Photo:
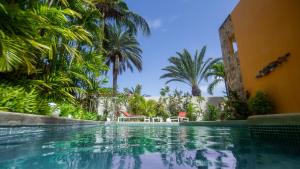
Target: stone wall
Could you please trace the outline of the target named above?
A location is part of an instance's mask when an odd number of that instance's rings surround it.
[[[4,112],[0,111],[0,126],[34,126],[53,125],[98,125],[102,122],[97,121],[81,120],[72,119],[57,117],[53,117],[41,115],[26,114],[22,113]]]
[[[238,56],[238,52],[234,50],[233,44],[235,41],[234,30],[231,18],[231,16],[228,16],[227,18],[221,26],[219,30],[219,34],[220,38],[222,53],[226,75],[225,80],[226,78],[226,86],[228,90],[226,91],[235,91],[240,95],[242,99],[245,99],[245,95],[242,78],[240,67],[240,64]]]

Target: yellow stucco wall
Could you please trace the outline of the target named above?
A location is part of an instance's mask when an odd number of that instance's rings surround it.
[[[300,0],[241,0],[231,15],[238,48],[238,53],[240,60],[241,71],[245,90],[249,91],[252,96],[258,90],[267,92],[273,99],[277,108],[277,112],[284,113],[300,112]],[[277,60],[277,58],[289,52],[291,53],[289,60],[277,68],[274,72],[262,78],[258,79],[256,77],[257,73],[271,62]]]

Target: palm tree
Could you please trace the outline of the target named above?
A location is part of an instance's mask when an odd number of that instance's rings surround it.
[[[213,90],[215,89],[218,84],[226,82],[225,81],[225,74],[224,65],[222,61],[220,61],[212,65],[208,72],[205,74],[205,78],[208,82],[208,78],[211,77],[213,78],[213,81],[209,84],[208,89],[207,88],[208,93],[212,95],[213,94]],[[226,91],[227,93],[227,90]]]
[[[124,93],[131,95],[133,95],[131,94],[141,95],[142,91],[142,85],[139,84],[134,87],[128,88],[124,88]]]
[[[192,90],[192,95],[195,96],[201,96],[201,91],[199,88],[199,84],[205,77],[205,75],[211,67],[214,64],[220,60],[218,59],[214,59],[210,58],[204,61],[204,58],[206,50],[206,46],[204,46],[199,54],[198,49],[192,58],[192,55],[185,48],[182,53],[178,52],[177,51],[177,56],[173,56],[169,58],[169,61],[171,65],[172,66],[168,66],[163,69],[163,70],[167,72],[159,78],[163,79],[165,78],[170,79],[165,83],[167,84],[171,82],[181,82],[191,86]]]
[[[141,57],[142,50],[141,50],[134,34],[132,34],[130,30],[119,25],[109,25],[109,28],[107,32],[107,41],[105,41],[104,47],[108,52],[106,60],[106,64],[110,67],[112,63],[113,81],[113,94],[115,95],[117,92],[117,83],[118,75],[125,71],[129,68],[132,72],[134,67],[139,71],[143,70],[142,69],[142,55]]]
[[[169,86],[166,86],[160,89],[160,94],[163,98],[164,97],[170,92],[170,90]]]
[[[149,26],[147,22],[144,18],[137,14],[129,10],[129,9],[126,3],[122,0],[94,0],[94,3],[96,7],[100,12],[102,15],[103,22],[102,27],[103,25],[103,31],[106,31],[107,22],[115,21],[116,23],[126,27],[133,33],[137,33],[138,29],[139,30],[146,35],[150,35],[150,30]]]

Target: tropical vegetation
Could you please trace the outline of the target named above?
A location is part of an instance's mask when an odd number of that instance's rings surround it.
[[[223,62],[220,59],[220,61],[212,65],[209,69],[205,75],[205,79],[207,82],[209,78],[212,78],[214,80],[208,85],[207,92],[211,95],[213,95],[213,91],[217,88],[216,87],[222,83],[225,83],[225,71]],[[227,89],[226,92],[227,94]]]
[[[102,46],[107,56],[106,63],[110,67],[112,64],[113,82],[113,94],[116,95],[117,93],[117,83],[118,75],[125,71],[127,69],[133,71],[133,67],[137,68],[138,72],[142,70],[142,62],[141,55],[142,51],[139,47],[139,43],[137,41],[135,36],[139,30],[141,32],[145,35],[150,35],[150,30],[149,26],[147,22],[144,18],[130,10],[127,5],[123,0],[96,0],[95,5],[102,15],[103,22],[102,26],[101,26],[105,41],[104,39]]]
[[[58,103],[65,110],[79,110],[81,114],[91,114],[96,115],[97,103],[97,98],[107,92],[103,85],[108,81],[102,72],[108,71],[109,67],[106,64],[107,59],[116,56],[112,48],[111,49],[109,40],[113,40],[112,33],[124,30],[125,37],[122,39],[126,42],[120,47],[131,48],[127,50],[130,56],[124,55],[122,50],[121,59],[141,55],[130,54],[140,50],[126,45],[127,41],[134,42],[138,44],[135,39],[136,33],[140,30],[146,35],[150,35],[150,30],[146,21],[139,15],[129,10],[125,2],[121,0],[75,0],[71,1],[63,0],[48,0],[42,1],[34,0],[30,1],[16,0],[12,1],[0,0],[0,26],[0,85],[1,91],[0,109],[3,110],[27,113],[50,114],[47,110],[48,103],[53,102]],[[78,116],[73,114],[73,116],[83,119],[96,119],[84,115]],[[129,61],[125,60],[126,65],[130,70],[132,67],[127,65]],[[122,65],[124,60],[119,60]],[[119,26],[109,26],[110,24]]]
[[[225,82],[225,75],[224,66],[219,58],[205,58],[206,46],[192,54],[186,49],[169,58],[170,65],[164,68],[165,73],[159,78],[167,79],[166,83],[179,82],[189,85],[192,89],[191,94],[182,92],[178,90],[173,91],[167,86],[160,90],[161,97],[157,100],[147,99],[142,93],[142,86],[138,85],[134,88],[127,88],[122,92],[118,92],[118,76],[127,70],[142,70],[142,51],[136,37],[139,31],[144,35],[150,35],[149,26],[144,18],[130,10],[126,3],[122,0],[32,0],[28,1],[20,0],[0,0],[0,110],[36,114],[50,115],[53,111],[48,103],[56,103],[61,112],[61,116],[92,120],[100,120],[97,114],[98,98],[104,98],[105,108],[104,119],[111,112],[119,112],[123,105],[131,114],[141,114],[151,117],[157,116],[165,118],[172,116],[177,116],[179,111],[185,111],[190,120],[197,120],[201,116],[208,120],[217,120],[222,111],[210,105],[206,112],[200,108],[203,100],[199,86],[203,80],[213,80],[208,86],[208,93],[212,94],[218,84]],[[228,94],[224,106],[224,112],[225,119],[244,119],[253,114],[264,114],[274,112],[274,107],[270,99],[265,93],[259,92],[248,101],[244,99],[235,92],[227,90]],[[113,89],[104,87],[108,80],[105,75],[111,69],[113,80]]]
[[[103,32],[110,29],[106,27],[108,23],[109,25],[111,22],[116,23],[116,24],[129,29],[131,33],[135,34],[139,31],[143,33],[145,35],[150,35],[151,32],[149,26],[147,22],[144,18],[130,10],[126,3],[122,0],[93,0],[92,2],[94,3],[97,9],[98,9],[102,16],[103,21],[102,28]]]
[[[172,116],[178,116],[178,112],[187,112],[187,116],[192,122],[202,117],[205,111],[201,109],[201,104],[204,100],[204,98],[200,96],[198,97],[192,102],[193,97],[190,94],[181,92],[182,91],[175,90],[171,92],[168,86],[161,89],[161,91],[166,90],[158,99],[153,99],[145,97],[142,93],[142,85],[137,85],[136,87],[131,89],[125,88],[123,92],[118,94],[114,97],[109,97],[103,98],[105,116],[109,116],[109,112],[116,112],[127,111],[131,114],[138,115],[144,115],[148,117],[161,117],[165,119]],[[118,107],[115,109],[113,108]]]
[[[273,103],[270,97],[265,92],[259,91],[257,92],[256,92],[255,96],[251,97],[248,101],[249,109],[251,113],[251,114],[258,115],[267,114],[271,114],[275,112],[275,108]]]
[[[206,50],[206,46],[205,45],[199,53],[198,49],[192,57],[192,55],[189,51],[185,49],[181,52],[177,52],[176,55],[169,58],[170,66],[166,66],[163,70],[167,72],[161,76],[161,79],[168,79],[166,83],[175,82],[179,82],[184,83],[188,85],[192,88],[192,92],[191,92],[193,96],[201,96],[201,91],[199,87],[200,82],[206,77],[206,75],[211,67],[221,59],[217,59],[209,58],[205,60],[204,59]]]

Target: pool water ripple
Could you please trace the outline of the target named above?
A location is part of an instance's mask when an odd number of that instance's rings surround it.
[[[22,129],[13,129],[17,133],[9,134],[10,129],[0,129],[3,133],[0,137],[0,169],[111,169],[214,169],[225,168],[232,169],[259,169],[270,168],[279,169],[283,168],[290,169],[297,168],[300,164],[300,154],[296,152],[291,153],[280,147],[285,145],[273,145],[269,143],[261,143],[251,139],[249,132],[247,128],[210,127],[158,126],[129,126],[112,125],[108,126],[102,126],[82,128],[67,127],[61,128],[57,127],[37,128],[26,128],[26,131],[19,131]]]

